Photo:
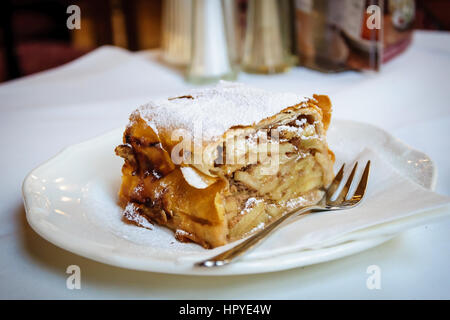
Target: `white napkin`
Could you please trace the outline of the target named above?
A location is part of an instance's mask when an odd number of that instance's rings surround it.
[[[355,208],[343,211],[318,213],[301,218],[297,221],[284,227],[282,231],[273,235],[271,240],[263,244],[260,248],[260,252],[255,251],[255,255],[263,254],[263,251],[269,251],[273,254],[291,250],[318,247],[323,243],[331,244],[330,240],[337,239],[351,232],[415,215],[450,204],[450,199],[425,189],[407,178],[401,175],[386,162],[369,149],[365,149],[357,158],[359,162],[361,171],[367,160],[371,159],[371,174],[366,195],[362,203]],[[281,245],[281,241],[288,244],[284,249]],[[341,166],[337,162],[337,167]]]
[[[439,195],[422,187],[408,178],[404,177],[389,164],[370,149],[365,149],[355,158],[359,163],[359,169],[355,181],[359,181],[359,177],[367,161],[371,159],[371,173],[365,198],[360,205],[349,210],[317,213],[301,217],[277,231],[253,251],[245,257],[249,259],[276,256],[283,253],[328,246],[362,237],[354,231],[367,229],[374,226],[391,225],[391,228],[374,228],[362,236],[371,237],[382,236],[387,232],[396,233],[412,227],[415,223],[405,223],[393,224],[393,222],[403,220],[409,217],[423,215],[418,221],[422,224],[444,215],[448,216],[448,211],[441,210],[436,214],[433,210],[450,204],[450,198]],[[188,256],[180,256],[178,262],[194,260],[208,256],[212,256],[237,244],[233,243],[217,249],[195,253],[190,252]],[[347,151],[337,149],[337,159],[348,159]],[[345,179],[354,164],[347,163]],[[339,168],[342,162],[337,162],[335,168]]]

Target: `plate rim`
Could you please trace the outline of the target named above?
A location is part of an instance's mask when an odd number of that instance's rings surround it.
[[[319,258],[314,259],[309,263],[298,263],[298,259],[291,259],[291,263],[287,263],[281,264],[277,267],[265,268],[264,265],[256,270],[252,269],[252,263],[262,260],[274,260],[272,256],[259,259],[255,258],[247,261],[243,260],[239,261],[235,264],[219,269],[198,269],[190,267],[190,269],[182,270],[175,268],[167,269],[167,262],[158,261],[158,264],[166,264],[163,268],[154,265],[150,268],[139,268],[132,264],[124,262],[119,257],[104,255],[100,256],[95,250],[89,250],[89,246],[77,245],[72,242],[61,240],[66,238],[57,237],[43,229],[38,223],[34,214],[30,199],[32,191],[32,187],[30,186],[31,178],[37,171],[43,170],[64,155],[87,144],[93,143],[102,140],[111,135],[116,135],[124,130],[121,128],[116,128],[100,135],[66,147],[44,162],[37,166],[26,175],[22,184],[22,194],[27,220],[32,229],[43,238],[53,244],[63,249],[81,256],[103,263],[128,269],[152,272],[186,275],[223,276],[230,275],[253,274],[273,272],[324,262],[351,255],[371,248],[379,245],[395,237],[398,234],[392,234],[340,243],[328,247],[311,250],[316,252],[323,253]],[[431,158],[423,152],[412,147],[395,137],[384,129],[371,124],[357,121],[341,119],[334,119],[333,122],[349,123],[355,125],[363,125],[379,132],[391,140],[397,145],[405,149],[422,154],[428,158],[430,162],[431,173],[429,186],[421,186],[433,191],[437,180],[437,169],[435,164]],[[277,257],[281,258],[299,255],[306,250],[300,250],[296,251],[280,253]],[[346,248],[347,252],[336,257],[331,250],[338,251],[343,248]],[[80,238],[70,235],[71,238]],[[157,261],[152,260],[153,264]]]

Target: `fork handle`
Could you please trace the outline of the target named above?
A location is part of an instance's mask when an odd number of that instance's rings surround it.
[[[197,266],[207,267],[211,267],[225,265],[229,263],[246,252],[254,247],[264,239],[274,230],[290,217],[303,215],[312,210],[323,210],[325,208],[314,205],[299,209],[295,209],[287,213],[281,217],[270,224],[260,231],[254,234],[239,244],[213,257],[200,262],[196,263]]]

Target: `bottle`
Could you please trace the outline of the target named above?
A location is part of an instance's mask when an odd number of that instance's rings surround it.
[[[214,82],[221,80],[235,80],[238,75],[231,61],[228,48],[224,15],[221,0],[193,0],[192,27],[192,51],[190,64],[187,70],[186,77],[187,81],[198,84],[202,84]]]
[[[247,24],[244,43],[244,50],[241,67],[245,71],[251,73],[261,73],[265,74],[285,72],[289,69],[291,64],[287,48],[285,48],[286,43],[283,39],[282,32],[282,26],[280,22],[280,13],[279,2],[276,0],[249,0],[247,12]]]
[[[338,72],[348,70],[379,70],[381,64],[383,25],[383,0],[343,0],[339,1],[327,0],[296,0],[296,16],[297,46],[300,64],[304,66],[324,72]]]
[[[164,0],[162,11],[162,59],[168,63],[177,66],[185,66],[190,62],[191,56],[191,29],[192,21],[191,17],[192,13],[192,0]]]

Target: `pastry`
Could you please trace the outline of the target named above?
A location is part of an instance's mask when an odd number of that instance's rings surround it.
[[[124,216],[127,220],[145,227],[148,221],[166,226],[175,231],[175,237],[182,241],[192,241],[208,248],[213,248],[244,237],[261,228],[290,209],[315,203],[320,200],[333,177],[334,156],[325,141],[331,115],[331,103],[326,95],[315,95],[309,99],[292,93],[275,93],[237,83],[223,82],[216,86],[193,91],[177,97],[157,100],[142,106],[132,113],[123,137],[123,144],[116,147],[116,154],[125,159],[122,171],[122,182],[119,193],[119,201],[124,209]]]

